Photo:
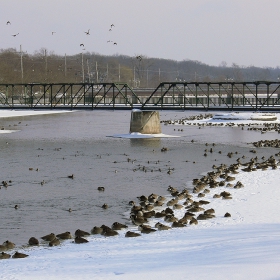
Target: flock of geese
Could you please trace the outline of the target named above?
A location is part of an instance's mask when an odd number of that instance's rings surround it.
[[[206,220],[215,218],[215,210],[209,207],[210,202],[209,198],[228,200],[233,198],[230,190],[244,188],[242,182],[236,180],[235,175],[241,171],[250,172],[257,170],[277,169],[280,164],[280,161],[277,161],[273,155],[267,159],[259,162],[257,158],[252,158],[247,162],[242,163],[240,160],[228,166],[224,164],[217,165],[212,166],[213,170],[200,178],[193,179],[192,183],[194,186],[192,192],[185,189],[181,191],[171,186],[167,188],[169,195],[163,196],[153,193],[148,196],[142,195],[137,197],[138,203],[134,201],[127,202],[131,206],[130,215],[131,225],[115,222],[110,226],[103,225],[99,226],[95,226],[89,231],[77,229],[73,235],[68,231],[58,234],[51,233],[41,237],[41,245],[58,246],[65,240],[73,240],[73,243],[78,244],[88,243],[87,237],[94,235],[102,235],[105,237],[110,237],[118,235],[122,232],[125,237],[138,237],[144,234],[149,234],[158,231],[197,225],[202,220]],[[17,251],[12,255],[7,252],[15,249],[15,244],[7,239],[0,247],[0,259],[17,258],[24,258],[29,256],[27,254]],[[31,237],[28,241],[28,246],[39,246],[40,242],[37,238]],[[97,190],[101,192],[106,191],[104,187],[98,187]],[[230,219],[231,214],[227,212],[223,216]],[[204,199],[206,195],[209,199]],[[104,205],[101,207],[107,209]],[[211,194],[214,190],[215,194]]]
[[[225,122],[227,123],[219,122],[211,122],[212,114],[200,114],[198,115],[190,116],[190,117],[172,120],[161,120],[161,122],[165,125],[183,125],[196,126],[200,129],[204,127],[240,127],[243,131],[246,126],[247,130],[254,131],[258,131],[262,133],[260,134],[263,134],[267,132],[275,132],[280,133],[280,123],[278,122],[265,122],[247,123],[243,123]],[[200,121],[202,120],[206,120],[206,122],[194,122],[196,121]]]

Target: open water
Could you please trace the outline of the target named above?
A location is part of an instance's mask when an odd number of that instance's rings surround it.
[[[265,139],[279,139],[277,132],[264,134],[235,127],[205,127],[199,130],[197,126],[186,126],[162,125],[162,133],[182,136],[178,138],[150,139],[122,139],[107,137],[116,134],[129,133],[130,111],[95,111],[81,111],[50,115],[42,115],[0,119],[0,127],[19,130],[9,134],[0,134],[0,181],[12,181],[7,188],[0,188],[0,244],[8,239],[20,246],[26,244],[31,236],[38,238],[52,232],[56,234],[68,231],[72,233],[79,228],[90,232],[93,226],[110,225],[115,221],[130,224],[127,214],[130,208],[128,202],[132,200],[137,202],[137,196],[151,194],[168,195],[167,188],[170,184],[180,190],[185,188],[192,189],[191,180],[212,169],[213,164],[218,165],[222,163],[229,164],[233,163],[244,154],[248,160],[252,157],[267,157],[277,152],[271,148],[258,149],[256,154],[251,154],[252,146],[249,142]],[[160,111],[161,120],[176,119],[205,112]],[[214,151],[204,156],[205,150],[211,147]],[[100,185],[105,187],[105,191],[100,193],[97,189]],[[227,152],[235,152],[232,158],[227,157]],[[110,207],[106,210],[101,207],[105,202]],[[161,152],[161,147],[168,147],[168,152]],[[171,174],[166,173],[171,168]],[[15,204],[20,207],[15,210]],[[67,178],[73,174],[74,178]],[[72,212],[67,211],[71,208]]]

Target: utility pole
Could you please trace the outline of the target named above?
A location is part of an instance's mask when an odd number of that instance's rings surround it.
[[[84,84],[84,66],[83,57],[83,53],[81,53],[82,57],[82,81]]]
[[[23,84],[23,56],[22,47],[20,44],[20,51],[21,65],[21,80]]]
[[[133,78],[134,86],[135,87],[136,87],[136,83],[135,74],[135,66],[134,66],[133,70],[134,80]]]
[[[120,81],[120,63],[119,66],[119,78],[118,76],[119,79],[119,83]]]
[[[159,83],[161,79],[160,77],[161,75],[160,69],[159,67]]]
[[[67,75],[67,71],[66,58],[66,52],[65,55],[65,60],[64,65],[65,63],[64,67],[66,68],[64,70],[65,74],[65,78]]]
[[[47,51],[45,48],[44,52],[45,60],[45,66],[46,80],[48,76],[48,72],[47,57]]]
[[[106,78],[107,76],[106,81],[108,81],[109,77],[109,73],[108,62],[107,64],[107,69]]]
[[[86,60],[87,64],[88,77],[88,81],[90,84],[90,74],[89,67],[89,63],[88,59]]]
[[[99,80],[98,73],[98,64],[96,60],[96,83],[98,83],[98,78]]]

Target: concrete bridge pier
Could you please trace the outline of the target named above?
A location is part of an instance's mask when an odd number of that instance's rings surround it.
[[[136,109],[133,109],[131,113],[130,129],[130,133],[135,133],[135,132],[143,134],[161,134],[161,130],[159,112],[157,111],[144,111]]]

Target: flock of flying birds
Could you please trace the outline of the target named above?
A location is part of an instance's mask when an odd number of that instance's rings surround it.
[[[8,21],[7,20],[6,25],[11,25],[11,23],[12,22]],[[19,33],[15,34],[10,35],[14,37],[15,37],[19,35]]]
[[[115,27],[115,25],[113,24],[111,24],[109,30],[110,33]],[[113,45],[117,45],[117,42],[110,40],[108,40],[107,43],[112,43]],[[90,35],[90,29],[88,29],[88,30],[84,32],[87,36]],[[80,47],[84,48],[81,50],[85,50],[85,46],[84,43],[80,43]],[[136,59],[140,61],[142,60],[142,58],[139,54],[137,57],[136,55]],[[19,35],[19,33],[15,33],[17,34],[12,34],[11,36],[15,37]],[[7,20],[6,25],[11,25],[11,23],[12,22],[8,21]],[[50,33],[53,35],[57,32],[53,31]]]
[[[109,31],[112,31],[115,26],[116,25],[112,24],[111,23]],[[113,43],[113,45],[117,45],[117,42],[111,41],[113,40],[108,40],[107,43]],[[83,33],[87,34],[85,35],[90,35],[90,29],[89,29]],[[82,43],[81,42],[80,47],[83,47],[83,50],[85,50],[84,46],[85,47],[86,46]],[[12,34],[11,36],[15,37],[19,35],[19,33],[15,33],[17,34]],[[11,25],[11,23],[12,22],[8,21],[7,20],[6,25]],[[57,32],[53,31],[52,32],[51,34],[53,35]]]

